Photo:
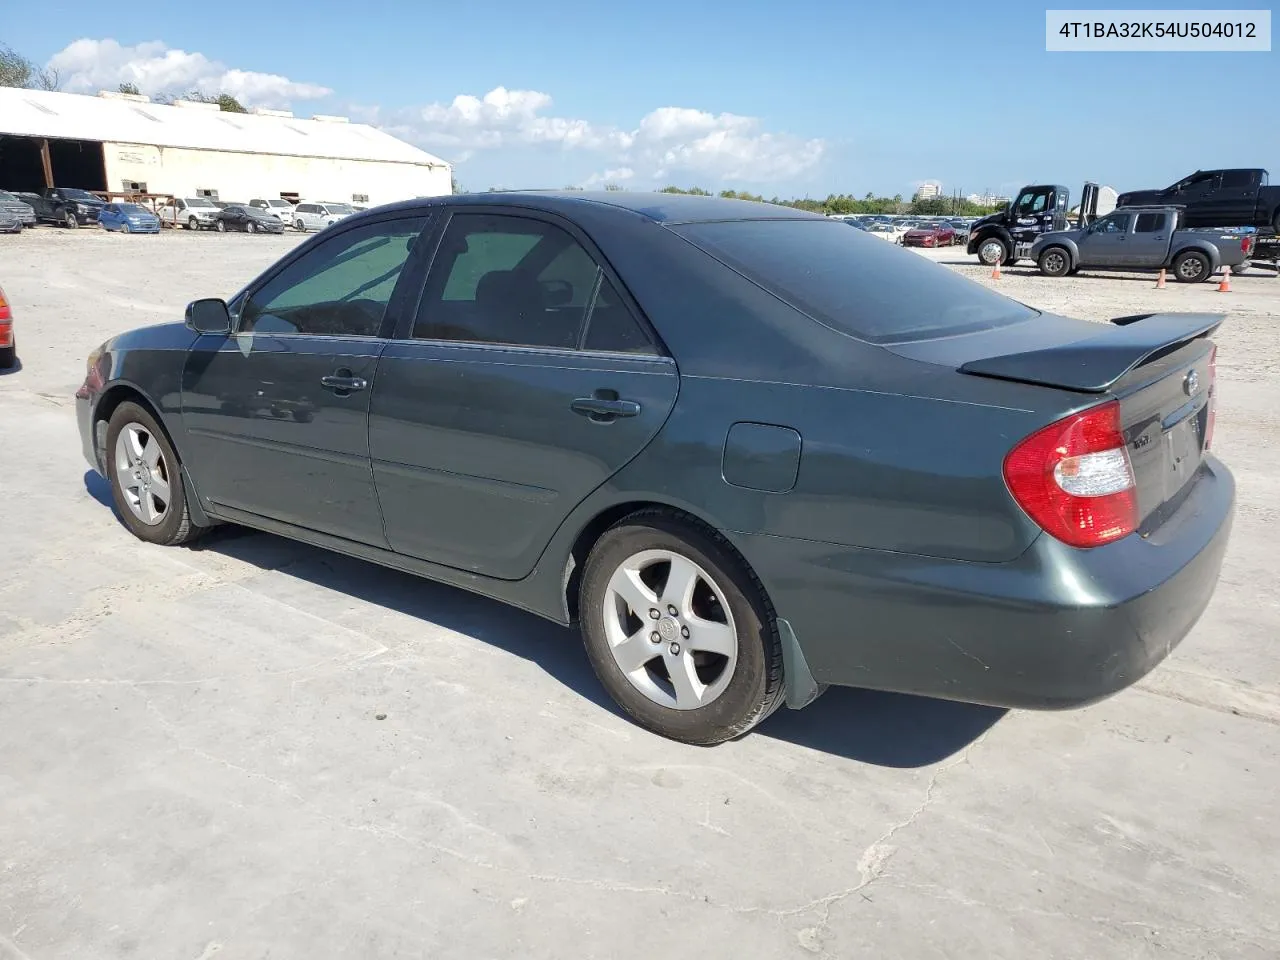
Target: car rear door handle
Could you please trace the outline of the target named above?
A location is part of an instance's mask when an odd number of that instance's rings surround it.
[[[365,379],[351,375],[346,371],[340,371],[336,374],[321,376],[321,385],[339,392],[361,391],[367,388],[368,383]]]
[[[641,412],[640,404],[634,401],[602,396],[597,396],[574,399],[570,405],[572,410],[596,422],[610,422],[619,417],[635,417]],[[607,391],[597,391],[598,395]]]

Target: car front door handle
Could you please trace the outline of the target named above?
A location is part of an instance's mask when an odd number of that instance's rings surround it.
[[[368,383],[364,378],[339,374],[321,376],[321,382],[324,387],[333,389],[339,392],[361,391],[367,388]]]
[[[610,422],[619,417],[633,417],[639,415],[642,406],[636,401],[596,396],[576,399],[569,404],[572,410],[596,422]]]

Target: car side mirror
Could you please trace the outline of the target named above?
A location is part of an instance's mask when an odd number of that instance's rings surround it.
[[[192,330],[201,334],[229,334],[231,330],[231,319],[228,306],[224,300],[216,298],[208,298],[193,301],[187,305],[185,313],[185,323]]]

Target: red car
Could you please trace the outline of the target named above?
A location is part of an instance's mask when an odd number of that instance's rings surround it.
[[[903,242],[905,246],[934,247],[950,246],[954,243],[955,235],[955,229],[947,224],[930,224],[911,229],[904,235]]]
[[[0,289],[0,369],[7,369],[13,367],[16,361],[16,345],[13,333],[12,314],[10,307],[2,289]]]

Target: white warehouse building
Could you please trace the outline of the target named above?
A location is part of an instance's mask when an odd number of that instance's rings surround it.
[[[141,96],[105,92],[94,96],[0,87],[0,190],[38,191],[49,186],[72,187],[101,192],[165,194],[246,202],[256,198],[345,202],[371,206],[405,199],[451,194],[452,171],[449,163],[371,126],[328,115],[300,119],[287,112],[259,110],[246,114],[223,112],[216,105],[180,100],[165,106]]]

